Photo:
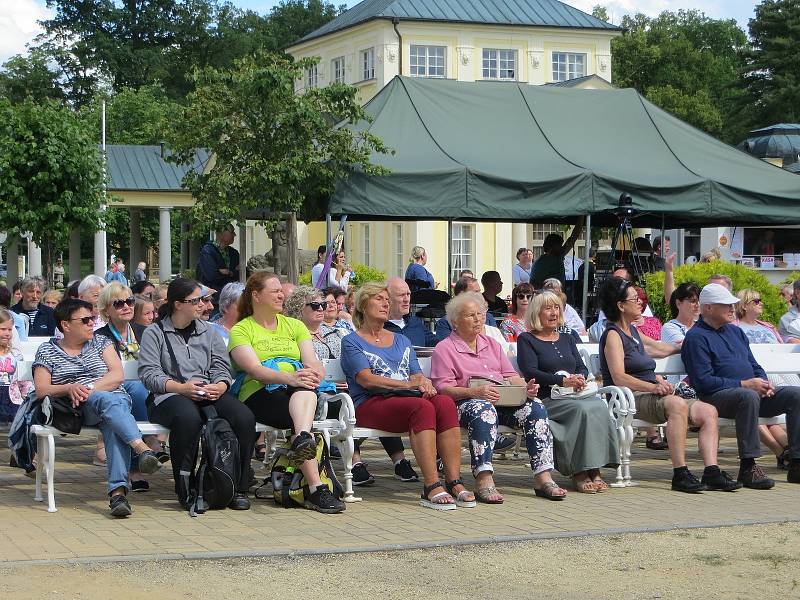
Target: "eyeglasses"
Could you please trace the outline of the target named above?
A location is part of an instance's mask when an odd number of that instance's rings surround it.
[[[126,305],[129,307],[133,307],[135,304],[135,297],[129,297],[126,299],[117,299],[112,302],[113,307],[118,310],[122,309],[122,307]]]
[[[82,324],[87,325],[93,324],[94,320],[94,316],[85,316],[80,318],[68,319],[71,321],[80,321]]]
[[[201,297],[201,301],[208,304],[212,303],[213,296],[214,295],[211,294]]]
[[[757,305],[761,305],[762,303],[762,299],[760,298],[756,298],[750,301],[752,302],[752,303]]]
[[[533,294],[531,294],[521,293],[516,295],[517,300],[526,300],[524,299],[530,300],[533,296]]]
[[[326,310],[328,306],[328,301],[323,301],[319,302],[314,301],[305,304],[309,307],[314,311],[322,310]]]
[[[195,298],[184,299],[182,300],[178,300],[178,302],[186,304],[190,304],[194,306],[197,306],[204,299],[201,297],[193,297]]]

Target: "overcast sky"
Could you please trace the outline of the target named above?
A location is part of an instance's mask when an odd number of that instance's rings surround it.
[[[752,17],[754,6],[759,3],[755,0],[616,0],[611,1],[595,0],[568,0],[565,2],[590,13],[595,4],[601,4],[607,7],[612,21],[617,24],[625,14],[641,12],[652,16],[666,10],[674,10],[692,8],[703,11],[709,16],[715,18],[734,18],[746,30],[748,20]],[[25,52],[25,47],[39,31],[37,21],[49,17],[44,0],[0,0],[0,62],[3,62],[12,55]],[[265,13],[279,2],[269,0],[231,0],[235,5]],[[357,4],[357,0],[351,0],[345,3],[351,7]],[[334,4],[342,4],[341,0],[334,0]]]

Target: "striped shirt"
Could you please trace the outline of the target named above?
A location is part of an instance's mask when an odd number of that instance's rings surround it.
[[[75,383],[79,383],[83,385],[94,382],[108,373],[109,369],[102,356],[105,348],[113,343],[109,338],[101,335],[94,337],[84,345],[79,355],[73,356],[66,353],[56,340],[52,339],[40,345],[36,353],[33,370],[40,366],[51,373],[51,384],[56,385],[65,385]],[[124,391],[121,385],[115,391]]]

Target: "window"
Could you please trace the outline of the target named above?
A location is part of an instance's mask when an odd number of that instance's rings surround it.
[[[586,76],[586,62],[587,55],[580,53],[562,53],[554,52],[552,55],[553,81],[559,82]]]
[[[392,224],[392,237],[394,264],[395,275],[399,277],[404,277],[407,262],[404,250],[403,229],[403,225],[398,223]]]
[[[435,46],[429,46],[411,45],[410,50],[410,75],[416,77],[445,77],[445,47]]]
[[[371,266],[371,255],[370,251],[371,241],[371,224],[361,224],[361,263],[367,266]]]
[[[374,48],[369,48],[365,50],[362,50],[359,54],[361,70],[362,80],[375,79],[375,59]]]
[[[457,281],[460,271],[467,269],[474,271],[474,244],[475,230],[474,225],[466,223],[456,223],[452,223],[452,239],[451,254],[452,262],[451,281]]]
[[[332,81],[338,83],[345,83],[345,58],[342,56],[332,60],[331,69]]]
[[[306,68],[306,89],[318,88],[318,72],[317,65],[311,66],[313,67]]]
[[[509,49],[483,49],[482,75],[484,79],[515,80],[516,76],[517,51]]]
[[[532,249],[535,259],[539,258],[542,254],[542,244],[546,236],[552,233],[556,233],[563,236],[563,235],[557,224],[544,224],[534,223],[532,231]]]

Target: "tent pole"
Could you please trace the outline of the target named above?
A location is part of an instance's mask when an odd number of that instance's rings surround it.
[[[331,240],[332,218],[330,213],[326,213],[325,217],[326,227],[326,243],[325,241],[326,248],[330,248]]]
[[[661,242],[660,243],[660,257],[663,259],[665,256],[665,213],[662,212],[661,228],[660,237]]]
[[[453,266],[452,261],[452,220],[447,220],[447,249],[448,263],[446,279],[446,283],[447,287],[445,291],[450,295],[452,291],[451,281],[452,277],[452,270]]]
[[[588,291],[589,272],[590,270],[589,265],[591,241],[591,214],[587,214],[585,226],[585,246],[583,284],[582,315],[584,323],[587,324],[588,306]]]

